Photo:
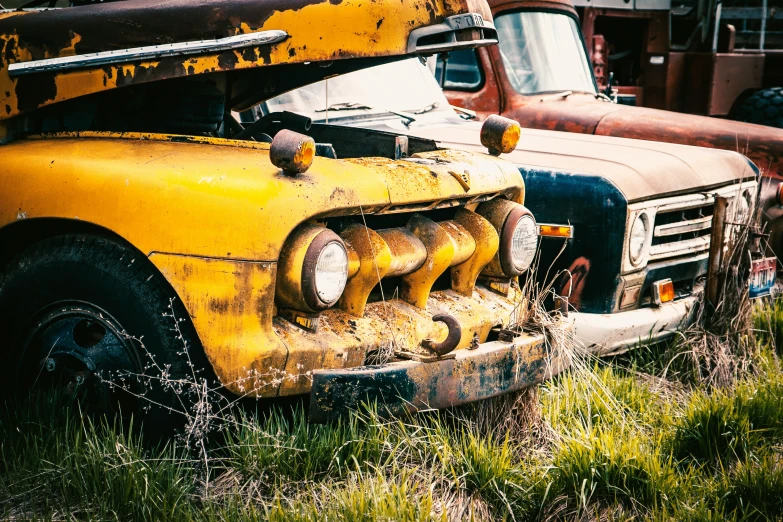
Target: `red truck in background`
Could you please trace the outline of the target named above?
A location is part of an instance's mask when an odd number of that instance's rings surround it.
[[[489,0],[499,36],[499,45],[476,50],[454,52],[439,56],[435,70],[436,77],[453,105],[474,111],[481,117],[490,114],[500,114],[517,120],[525,127],[676,143],[736,151],[748,156],[762,173],[761,205],[772,248],[779,258],[783,253],[783,196],[780,189],[783,182],[783,129],[710,117],[617,103],[599,88],[581,30],[582,22],[570,0]]]

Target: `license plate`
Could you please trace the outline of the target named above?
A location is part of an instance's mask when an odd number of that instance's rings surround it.
[[[752,260],[749,293],[751,299],[767,296],[769,296],[776,281],[776,276],[777,258],[773,257],[769,257]]]

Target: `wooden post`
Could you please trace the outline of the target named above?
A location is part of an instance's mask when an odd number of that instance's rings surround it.
[[[716,197],[713,210],[710,247],[708,263],[707,286],[707,299],[714,309],[717,305],[719,301],[719,274],[721,267],[724,244],[726,213],[728,202],[726,197]]]

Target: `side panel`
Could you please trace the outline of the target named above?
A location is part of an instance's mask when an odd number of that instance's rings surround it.
[[[181,298],[192,320],[208,358],[222,384],[235,394],[242,395],[254,390],[253,396],[266,397],[276,396],[285,372],[288,350],[272,329],[276,272],[277,264],[229,261],[186,256],[155,254],[149,258],[166,278]]]
[[[713,116],[723,116],[728,115],[737,99],[744,92],[761,88],[765,59],[763,55],[733,54],[715,54],[714,59],[714,68],[708,115]]]

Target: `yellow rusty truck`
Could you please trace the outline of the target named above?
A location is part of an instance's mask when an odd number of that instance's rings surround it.
[[[314,124],[307,117],[281,111],[243,126],[230,115],[288,90],[346,72],[412,56],[497,43],[488,6],[481,0],[342,1],[218,0],[131,0],[55,9],[0,11],[0,346],[8,368],[3,385],[7,393],[46,383],[81,391],[97,409],[137,412],[147,404],[178,405],[183,381],[213,378],[233,394],[262,398],[311,393],[311,417],[322,420],[366,399],[381,400],[394,410],[455,405],[518,389],[541,380],[549,369],[545,336],[522,329],[524,305],[516,277],[528,270],[537,251],[538,227],[524,203],[524,184],[515,166],[496,157],[513,149],[520,135],[517,123],[492,117],[481,131],[488,154],[448,150],[429,140],[394,133]]]

